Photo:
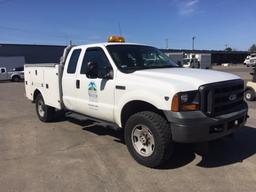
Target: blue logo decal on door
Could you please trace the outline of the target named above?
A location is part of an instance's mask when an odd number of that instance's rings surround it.
[[[90,82],[88,86],[88,90],[91,91],[97,91],[96,85],[95,82]]]

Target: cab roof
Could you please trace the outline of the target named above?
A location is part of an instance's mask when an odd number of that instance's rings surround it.
[[[83,48],[94,47],[98,47],[105,46],[105,47],[109,45],[135,45],[146,46],[150,46],[145,44],[132,43],[128,43],[124,42],[126,43],[111,42],[104,42],[102,43],[91,44],[87,44],[75,46],[73,47],[78,48]]]

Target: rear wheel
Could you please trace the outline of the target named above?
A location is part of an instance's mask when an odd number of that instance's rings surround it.
[[[53,120],[55,112],[55,108],[45,105],[44,99],[43,98],[41,94],[38,94],[37,98],[36,96],[36,109],[37,115],[40,120],[44,122],[49,122]]]
[[[127,147],[130,153],[136,161],[143,165],[154,168],[159,166],[166,162],[170,157],[172,153],[173,149],[173,145],[171,135],[171,130],[169,125],[167,121],[163,117],[158,114],[148,111],[140,112],[133,115],[129,118],[126,124],[125,129],[125,139]]]
[[[253,90],[249,89],[248,88],[245,92],[245,99],[249,101],[253,101],[255,98],[255,92]]]
[[[20,77],[16,75],[12,77],[12,81],[15,82],[19,82],[20,81]]]

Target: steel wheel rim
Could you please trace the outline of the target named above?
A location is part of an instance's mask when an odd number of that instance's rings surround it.
[[[250,93],[246,93],[246,98],[249,99],[251,98],[251,94]]]
[[[41,117],[43,117],[45,113],[44,104],[42,100],[40,99],[38,102],[38,112]]]
[[[133,146],[137,153],[144,157],[148,157],[152,155],[154,151],[155,147],[155,141],[153,135],[147,126],[143,125],[136,125],[132,130],[131,138]]]

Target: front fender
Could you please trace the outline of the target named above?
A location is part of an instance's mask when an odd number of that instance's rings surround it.
[[[152,92],[140,90],[134,90],[124,94],[119,98],[118,99],[118,94],[116,94],[116,101],[117,101],[115,105],[114,116],[115,121],[121,128],[121,115],[123,107],[128,103],[132,101],[141,101],[146,102],[156,107],[157,109],[162,110],[170,110],[171,102],[171,97],[167,95],[161,94],[158,93],[160,92]]]

